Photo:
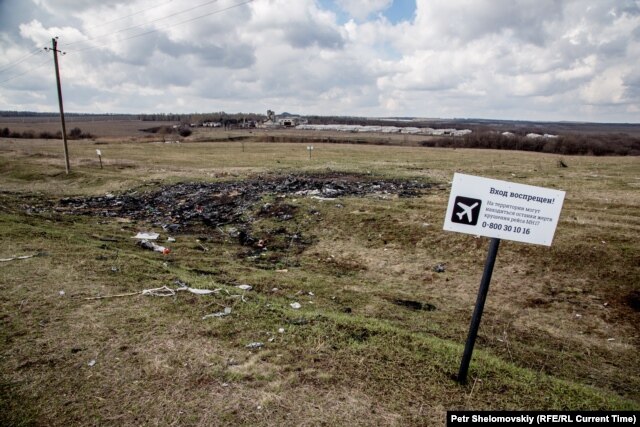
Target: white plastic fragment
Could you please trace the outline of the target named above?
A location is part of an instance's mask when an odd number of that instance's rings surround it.
[[[159,235],[159,233],[149,232],[138,232],[138,234],[134,237],[135,239],[154,240],[158,239]]]
[[[264,343],[260,342],[253,342],[247,345],[244,347],[252,349],[256,349],[260,348],[264,346]]]
[[[299,309],[301,308],[301,304],[297,302],[294,302],[290,304],[291,308],[295,309]]]
[[[283,328],[279,328],[278,331],[280,333],[284,333],[285,331],[285,329]]]
[[[216,293],[220,291],[218,289],[214,290],[204,289],[199,289],[187,287],[186,290],[194,294],[199,295],[206,295]]]
[[[203,316],[202,319],[203,320],[210,318],[219,318],[224,317],[230,315],[232,311],[231,307],[226,307],[225,306],[224,311],[210,314]]]
[[[174,296],[176,292],[172,289],[166,286],[150,289],[146,289],[141,292],[142,295],[148,295],[161,297],[165,297]]]
[[[167,240],[167,242],[176,242],[176,239],[173,237],[168,237]]]
[[[29,255],[19,256],[8,258],[0,258],[0,262],[7,262],[15,260],[19,260],[28,259],[36,256],[36,254],[32,255]]]
[[[242,290],[248,291],[252,290],[252,286],[251,286],[247,284],[241,284],[236,287]]]
[[[92,360],[87,363],[87,364],[89,367],[93,367],[96,363],[96,361],[97,360],[93,359]]]
[[[59,293],[60,296],[64,296],[65,295],[65,291],[64,290],[60,290]]]

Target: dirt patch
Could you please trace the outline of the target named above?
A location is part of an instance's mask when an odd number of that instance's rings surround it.
[[[636,290],[634,290],[627,295],[625,299],[627,305],[637,312],[640,312],[640,291]]]
[[[411,300],[398,299],[394,299],[392,302],[397,305],[413,310],[417,310],[432,311],[436,310],[436,306],[432,304]]]

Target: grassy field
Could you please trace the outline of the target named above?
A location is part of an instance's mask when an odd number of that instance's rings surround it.
[[[0,258],[37,254],[31,258],[0,262],[0,424],[5,425],[391,425],[444,425],[447,409],[640,409],[640,240],[640,160],[636,158],[562,157],[567,167],[558,167],[559,156],[534,153],[315,143],[311,160],[305,143],[201,142],[174,144],[99,141],[70,143],[72,174],[65,175],[60,141],[0,139]],[[119,195],[132,189],[143,195],[177,182],[230,182],[294,174],[332,175],[342,172],[362,178],[414,180],[430,186],[417,197],[373,194],[324,200],[301,194],[265,194],[243,213],[242,220],[268,249],[258,252],[237,242],[232,225],[179,230],[167,256],[139,248],[131,237],[139,231],[156,230],[164,243],[167,235],[158,224],[139,219],[72,214],[59,208],[64,197]],[[553,247],[502,242],[466,387],[454,383],[488,247],[488,239],[441,231],[454,171],[565,190],[567,194]],[[218,290],[214,295],[197,295],[182,290],[169,297],[137,295],[88,300],[166,286],[176,290],[176,278],[194,288]],[[290,220],[263,214],[266,204],[294,212]],[[281,236],[303,236],[304,245],[297,245]],[[104,169],[100,169],[95,149],[102,150]],[[203,318],[230,308],[229,316]],[[236,287],[242,283],[253,287],[247,292]],[[441,274],[433,270],[440,263],[446,267]],[[262,342],[261,348],[247,348],[247,344]]]

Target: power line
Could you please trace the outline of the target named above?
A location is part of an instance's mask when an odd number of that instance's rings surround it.
[[[172,0],[165,1],[167,2],[156,4],[148,8],[117,18],[110,21],[105,22],[101,24],[96,25],[90,28],[90,29],[99,28],[112,23],[120,21],[147,11],[158,8],[174,1]]]
[[[24,72],[21,73],[13,76],[4,80],[0,81],[0,84],[2,84],[20,77],[30,73],[38,69],[51,61],[51,58],[47,57],[47,59],[34,67],[30,68]]]
[[[8,70],[16,66],[25,61],[31,57],[37,54],[42,52],[42,50],[38,48],[39,49],[35,49],[26,55],[6,65],[2,68],[0,68],[0,72],[3,72]]]
[[[173,24],[165,26],[161,28],[151,30],[131,36],[119,39],[113,40],[120,42],[144,36],[187,23],[210,16],[224,12],[247,4],[251,3],[256,0],[248,0],[243,2],[221,9],[201,15],[192,18]],[[67,53],[77,53],[99,48],[101,46],[97,46],[93,45],[86,48],[68,51]]]
[[[161,28],[152,30],[128,37],[116,40],[117,41],[124,41],[154,33],[169,28],[177,26],[220,13],[245,5],[251,3],[256,0],[246,0],[246,1],[221,9],[204,14]],[[10,81],[30,73],[40,68],[44,65],[50,62],[51,58],[47,58],[45,61],[37,65],[22,73],[13,76],[1,81],[0,84]],[[71,53],[81,52],[89,50],[96,49],[101,46],[91,46],[86,48],[73,51]],[[43,51],[39,49],[31,53],[20,60],[21,61],[25,60]],[[12,66],[18,64],[13,64]]]
[[[94,40],[100,39],[105,37],[109,37],[114,35],[120,33],[133,29],[143,27],[156,22],[185,13],[198,8],[206,6],[210,4],[218,2],[220,0],[210,0],[206,2],[168,15],[163,17],[148,21],[144,23],[131,26],[116,30],[112,32],[88,38],[84,40],[79,41],[66,44],[63,46],[70,46],[81,43]]]

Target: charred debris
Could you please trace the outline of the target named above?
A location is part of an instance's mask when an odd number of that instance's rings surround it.
[[[323,200],[352,196],[358,197],[373,194],[404,197],[415,197],[430,186],[425,182],[412,181],[371,179],[364,175],[339,174],[329,175],[305,175],[263,176],[240,181],[182,183],[167,185],[152,191],[132,190],[119,195],[108,194],[104,196],[81,198],[63,198],[55,210],[73,214],[126,218],[146,221],[172,232],[182,231],[202,224],[208,226],[217,227],[229,224],[241,224],[245,222],[243,216],[253,212],[254,206],[265,195],[288,196],[311,196]],[[275,216],[283,220],[292,219],[295,207],[287,204],[270,205],[266,204],[260,207],[258,215]]]
[[[297,247],[299,253],[312,241],[304,236],[298,226],[285,224],[292,219],[295,224],[299,207],[288,202],[287,198],[308,196],[326,202],[342,197],[360,197],[370,195],[382,197],[416,197],[431,186],[427,183],[413,180],[390,180],[373,178],[367,175],[331,173],[327,174],[265,175],[237,181],[211,182],[188,182],[159,186],[153,189],[137,188],[118,195],[110,194],[98,197],[64,198],[53,208],[60,213],[115,218],[124,218],[162,228],[168,234],[212,234],[208,231],[225,229],[225,234],[234,238],[244,249],[244,256],[254,256],[268,246],[270,251],[279,249],[289,251]],[[257,219],[272,218],[284,224],[265,235],[252,231],[252,225]],[[313,217],[319,212],[306,212]],[[336,207],[342,206],[335,200]]]

